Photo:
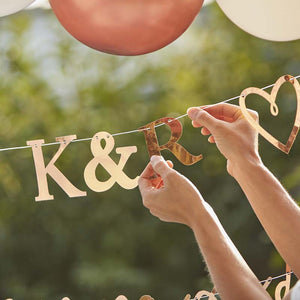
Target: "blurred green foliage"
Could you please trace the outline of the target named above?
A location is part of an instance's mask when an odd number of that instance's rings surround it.
[[[43,11],[24,12],[0,19],[0,122],[0,148],[23,145],[29,140],[44,138],[49,143],[57,136],[77,134],[78,138],[90,137],[98,131],[107,131],[113,133],[135,129],[161,117],[182,115],[188,107],[218,102],[237,95],[245,88],[251,86],[262,87],[274,82],[280,75],[287,74],[300,75],[300,42],[277,43],[260,40],[245,33],[233,25],[214,4],[204,8],[189,30],[173,44],[155,53],[137,57],[117,57],[99,53],[84,46],[67,34],[51,12]],[[188,293],[193,295],[200,290],[213,288],[192,233],[188,228],[180,225],[163,223],[153,217],[143,208],[138,190],[126,191],[116,185],[108,192],[98,194],[88,190],[83,180],[83,170],[92,157],[88,141],[70,145],[56,164],[76,186],[89,192],[87,198],[71,199],[49,178],[50,191],[55,197],[54,201],[36,203],[37,187],[31,149],[0,153],[0,297],[19,299],[61,299],[64,295],[74,299],[113,299],[121,293],[131,299],[138,299],[141,295],[150,294],[156,299],[181,299]],[[165,157],[174,161],[175,168],[191,179],[198,187],[207,201],[213,206],[225,228],[259,279],[285,272],[285,265],[261,227],[238,185],[226,172],[226,162],[215,147],[206,141],[187,119],[182,119],[184,131],[181,143],[193,154],[204,154],[204,159],[194,166],[184,167],[169,153],[164,153]],[[298,202],[300,198],[300,155],[300,143],[298,139],[288,157],[260,138],[260,148],[263,159]],[[291,88],[285,86],[279,96],[280,120],[272,118],[264,99],[248,100],[249,106],[259,110],[262,124],[283,140],[292,126],[295,113],[295,95]],[[126,167],[127,174],[132,177],[140,174],[148,160],[143,134],[132,134],[115,138],[117,146],[137,145],[138,153],[132,156]],[[56,146],[44,148],[45,159],[49,160],[57,150]],[[159,135],[161,141],[168,138],[167,128],[160,128]],[[113,158],[118,162],[118,155],[112,154]]]

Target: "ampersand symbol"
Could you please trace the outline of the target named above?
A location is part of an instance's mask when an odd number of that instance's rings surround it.
[[[126,163],[131,155],[132,154],[137,152],[137,146],[122,147],[116,148],[116,153],[121,155],[120,159],[118,164],[115,163],[109,155],[114,148],[115,144],[114,138],[109,133],[105,132],[100,132],[95,134],[92,140],[91,145],[91,150],[94,157],[87,165],[84,171],[84,176],[86,184],[88,185],[90,189],[96,192],[103,192],[109,190],[114,184],[116,181],[123,189],[131,189],[135,188],[138,184],[138,176],[134,179],[129,178],[123,171]],[[111,176],[107,181],[99,181],[96,176],[96,169],[100,163]],[[101,144],[101,140],[105,140],[106,144],[103,148]]]

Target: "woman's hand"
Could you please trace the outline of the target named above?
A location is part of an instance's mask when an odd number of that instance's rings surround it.
[[[189,180],[171,168],[163,158],[159,156],[153,156],[150,163],[143,172],[139,180],[139,186],[142,196],[144,205],[149,209],[151,213],[164,221],[181,223],[191,227],[195,235],[197,241],[207,265],[212,279],[222,299],[241,299],[241,294],[244,299],[253,299],[270,300],[271,298],[261,286],[259,282],[229,238],[211,207],[205,202],[199,192]]]
[[[186,178],[171,168],[171,162],[167,162],[160,156],[152,156],[151,161],[140,176],[139,183],[139,187],[142,197],[144,206],[148,208],[152,214],[163,221],[181,223],[186,225],[192,228],[197,218],[199,211],[204,206],[204,201],[201,195],[194,185]]]
[[[258,134],[252,127],[244,117],[240,108],[234,105],[222,103],[214,105],[202,107],[193,107],[188,109],[188,115],[192,121],[193,126],[197,128],[202,126],[201,133],[204,135],[209,135],[208,141],[211,143],[216,143],[217,147],[227,160],[227,169],[230,175],[234,175],[234,168],[242,166],[244,162],[249,161],[261,162],[258,152]],[[255,111],[249,110],[250,113],[255,120],[258,121],[258,115]]]

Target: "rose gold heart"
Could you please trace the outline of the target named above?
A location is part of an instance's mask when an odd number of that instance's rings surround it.
[[[239,101],[240,107],[244,116],[254,129],[258,131],[263,137],[276,147],[282,151],[288,154],[295,140],[299,130],[300,124],[300,86],[298,81],[294,77],[289,75],[286,75],[279,78],[276,82],[270,94],[261,89],[253,87],[248,88],[243,91],[240,96]],[[277,116],[279,111],[276,102],[277,93],[280,88],[285,82],[290,82],[293,86],[295,90],[297,98],[297,110],[294,123],[293,128],[289,137],[286,143],[287,144],[283,144],[263,128],[253,118],[248,111],[245,103],[246,97],[250,94],[256,94],[261,96],[267,100],[270,104],[270,111],[273,116]]]

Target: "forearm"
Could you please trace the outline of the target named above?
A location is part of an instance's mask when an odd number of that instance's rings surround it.
[[[298,277],[300,276],[300,261],[299,257],[300,241],[300,209],[297,205],[285,190],[280,183],[264,165],[260,161],[254,160],[249,160],[237,165],[234,169],[234,176],[240,185],[247,197],[252,207],[267,233],[282,256],[292,268]]]
[[[263,289],[258,280],[246,263],[226,233],[215,214],[210,207],[205,205],[199,212],[196,220],[192,226],[195,236],[205,260],[214,284],[222,300],[238,300],[243,299],[247,300],[266,299],[271,299],[267,292]]]

